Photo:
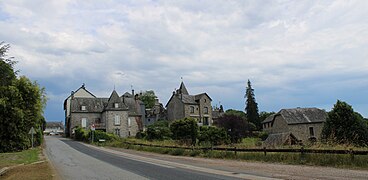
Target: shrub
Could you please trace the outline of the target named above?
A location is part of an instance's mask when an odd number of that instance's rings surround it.
[[[88,141],[88,132],[84,129],[80,127],[77,127],[75,130],[75,134],[74,136],[75,140],[82,141]]]
[[[172,134],[169,128],[168,123],[167,121],[158,121],[153,124],[148,126],[147,128],[146,135],[147,133],[146,138],[148,140],[160,140],[171,139],[169,138],[173,135]]]
[[[224,129],[211,126],[201,126],[200,129],[198,137],[198,143],[202,145],[208,143],[212,146],[217,145],[225,144],[229,143],[230,140],[228,135],[227,134],[226,130],[224,130]]]
[[[263,131],[257,136],[263,141],[264,141],[268,138],[269,134],[267,132]]]
[[[198,125],[196,120],[192,118],[186,118],[184,119],[176,120],[170,125],[170,129],[173,134],[173,139],[178,140],[187,144],[190,144],[195,145],[196,143],[197,138],[198,134]]]

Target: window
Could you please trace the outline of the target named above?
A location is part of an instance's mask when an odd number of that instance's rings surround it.
[[[204,107],[204,114],[208,114],[208,107]]]
[[[194,107],[192,106],[190,106],[190,113],[194,113]]]
[[[120,129],[115,129],[115,135],[116,135],[120,137]]]
[[[114,106],[114,108],[119,108],[119,104],[117,103],[115,103]]]
[[[204,102],[206,102],[206,99],[204,99]]]
[[[131,118],[128,118],[128,127],[131,127]]]
[[[204,121],[203,124],[205,125],[209,125],[208,117],[204,117]]]
[[[87,123],[87,118],[82,118],[81,123],[82,128],[85,128]]]
[[[115,115],[115,118],[114,125],[120,125],[120,116],[119,115]]]
[[[309,132],[311,137],[314,137],[314,131],[313,127],[309,127]]]
[[[85,111],[86,110],[86,106],[82,105],[81,108],[81,110]]]

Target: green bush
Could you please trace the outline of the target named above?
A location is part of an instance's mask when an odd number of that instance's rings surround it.
[[[263,131],[257,136],[263,141],[264,141],[268,138],[269,134],[267,132]]]
[[[184,119],[176,120],[170,125],[170,129],[173,134],[173,139],[178,140],[187,144],[190,144],[195,145],[196,143],[197,138],[198,134],[198,125],[196,120],[192,118],[186,118]]]
[[[88,141],[88,138],[89,134],[88,136],[88,131],[87,131],[84,129],[80,127],[78,127],[75,129],[75,132],[74,136],[75,140],[82,141]]]
[[[172,134],[169,128],[168,123],[167,121],[158,121],[153,124],[148,126],[147,128],[146,135],[147,133],[146,139],[149,140],[160,140],[171,139],[169,138],[173,135]]]
[[[200,129],[198,137],[198,142],[200,145],[209,144],[212,146],[217,145],[226,144],[230,142],[230,139],[228,135],[227,134],[226,130],[212,126],[202,126],[198,129]]]

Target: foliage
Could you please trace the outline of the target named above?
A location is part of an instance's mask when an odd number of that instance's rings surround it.
[[[246,114],[242,111],[232,109],[228,109],[227,111],[226,109],[225,115],[233,115],[243,118],[245,121],[246,119]]]
[[[213,126],[202,126],[199,129],[198,142],[201,146],[201,144],[207,142],[212,145],[210,146],[225,144],[229,143],[230,139],[228,135],[227,134],[226,130],[222,128],[218,128]]]
[[[268,117],[276,113],[274,112],[270,112],[262,111],[261,113],[260,111],[259,118],[260,122],[262,122]]]
[[[159,140],[170,139],[170,138],[172,135],[167,121],[158,121],[153,124],[148,126],[147,128],[146,135],[147,133],[146,139],[149,140]]]
[[[75,140],[82,141],[88,141],[88,131],[83,128],[79,127],[78,126],[75,130],[75,132],[74,136]]]
[[[240,141],[241,139],[247,135],[249,135],[247,133],[250,128],[250,126],[248,122],[241,117],[239,116],[226,114],[224,115],[218,119],[218,126],[228,131],[229,132],[227,132],[231,139],[232,144],[233,143],[236,143]]]
[[[146,108],[152,108],[155,104],[155,100],[157,97],[154,92],[153,90],[147,90],[149,91],[145,91],[141,96],[140,94],[140,100],[144,103]]]
[[[257,136],[263,141],[264,141],[268,138],[269,134],[267,132],[263,131]]]
[[[37,82],[33,82],[24,76],[17,78],[15,73],[17,73],[14,69],[15,61],[6,58],[6,52],[10,46],[0,43],[0,109],[0,152],[5,152],[23,150],[29,148],[31,145],[30,135],[28,133],[32,126],[37,131],[41,130],[44,122],[43,112],[46,102],[45,90],[38,85]],[[35,143],[37,145],[41,144],[42,138],[41,139],[42,134],[36,134]]]
[[[327,118],[322,131],[322,138],[337,143],[347,144],[364,145],[368,145],[368,130],[367,126],[364,122],[363,117],[359,113],[355,112],[351,106],[345,102],[340,101],[338,100],[331,111],[328,113]]]
[[[190,144],[195,145],[198,134],[198,125],[196,120],[192,118],[183,118],[185,119],[176,120],[170,125],[170,129],[173,134],[173,139],[178,140],[179,140],[186,143],[186,144]]]
[[[263,129],[262,128],[261,122],[259,118],[258,105],[256,102],[255,97],[254,90],[251,86],[251,84],[250,80],[248,80],[247,85],[245,97],[246,99],[246,106],[245,108],[247,120],[255,125],[256,125],[257,130]]]

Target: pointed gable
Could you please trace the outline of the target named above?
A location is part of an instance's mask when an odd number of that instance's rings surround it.
[[[178,90],[179,92],[179,94],[188,95],[189,95],[189,94],[183,82],[181,82],[181,84]]]

